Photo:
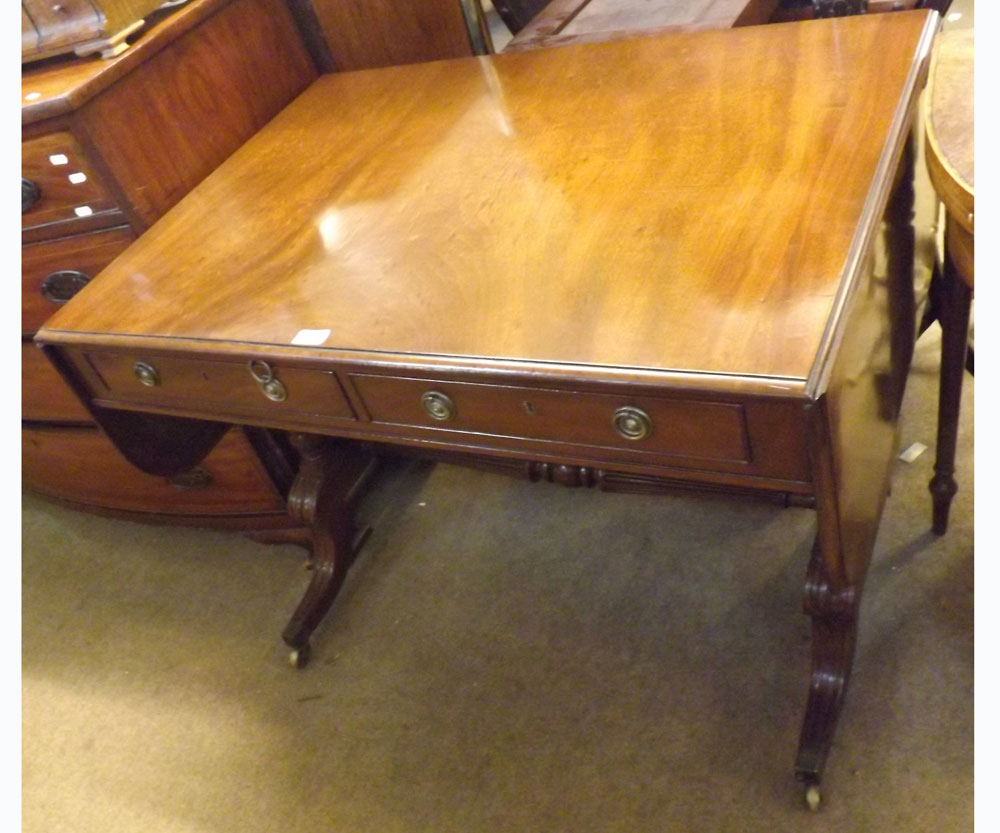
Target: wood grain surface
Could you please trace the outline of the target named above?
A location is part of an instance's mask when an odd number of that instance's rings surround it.
[[[471,55],[471,49],[459,0],[311,0],[338,70],[344,71]]]
[[[97,37],[102,31],[102,16],[89,0],[60,0],[54,3],[49,0],[22,0],[22,10],[26,10],[39,32],[41,46],[69,44]]]
[[[315,78],[316,70],[302,45],[290,15],[282,0],[233,0],[195,30],[180,36],[172,49],[159,52],[143,64],[140,72],[131,72],[76,114],[76,128],[101,147],[101,157],[108,171],[123,190],[142,223],[151,224],[271,118],[284,105]],[[133,141],[108,141],[108,125],[121,124],[122,113],[128,113],[128,129]]]
[[[21,352],[21,416],[23,420],[91,423],[90,414],[69,387],[67,387],[55,369],[36,345],[27,341],[22,343]],[[26,463],[22,468],[31,468]]]
[[[134,512],[150,512],[151,507],[166,516],[197,515],[200,523],[211,526],[211,515],[250,515],[268,513],[283,518],[285,514],[284,502],[250,448],[246,438],[239,429],[230,430],[199,467],[208,474],[172,485],[168,478],[145,474],[134,467],[94,428],[34,427],[22,430],[22,454],[25,460],[25,486],[44,495],[74,502],[82,508],[96,506]]]
[[[922,77],[935,18],[924,11],[637,39],[322,77],[48,322],[41,336],[51,342],[115,343],[123,339],[167,349],[194,340],[336,359],[367,355],[381,361],[515,362],[521,369],[601,368],[612,375],[656,369],[705,378],[756,379],[760,388],[802,385],[836,338],[826,328],[848,302],[859,265],[857,255],[875,231]],[[316,347],[292,345],[302,330],[329,331]]]
[[[55,272],[69,270],[84,273],[88,278],[93,278],[134,240],[137,236],[126,226],[98,232],[67,237],[26,246],[22,250],[22,295],[21,300],[22,322],[22,335],[30,335],[47,320],[60,306],[42,293],[44,280]]]
[[[90,208],[89,217],[116,209],[116,201],[78,141],[70,132],[58,131],[21,142],[21,174],[35,184],[40,193],[39,200],[21,215],[23,229],[27,229],[62,222],[74,222],[78,217],[76,209]],[[59,164],[53,163],[53,157]]]

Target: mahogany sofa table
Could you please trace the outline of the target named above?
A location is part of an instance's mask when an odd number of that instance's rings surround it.
[[[818,532],[806,578],[805,609],[813,621],[813,671],[795,772],[815,798],[851,666],[860,596],[887,490],[898,412],[915,332],[910,130],[939,17],[917,11],[642,38],[321,77],[56,314],[36,337],[123,453],[147,472],[169,473],[192,465],[212,447],[228,421],[294,432],[304,460],[288,504],[317,534],[314,577],[283,637],[302,653],[340,585],[351,553],[350,507],[372,443],[386,443],[570,485],[651,491],[671,484],[784,495],[816,507]]]

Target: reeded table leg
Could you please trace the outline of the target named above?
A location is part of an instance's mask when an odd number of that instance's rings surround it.
[[[958,489],[954,476],[960,402],[966,358],[972,291],[958,273],[951,258],[946,252],[942,285],[940,322],[942,334],[937,446],[934,470],[935,474],[928,485],[933,499],[933,531],[939,535],[946,533],[951,502]]]
[[[291,439],[301,455],[300,468],[289,494],[288,514],[312,530],[312,574],[307,590],[283,632],[283,640],[293,649],[290,658],[293,665],[301,668],[308,662],[311,635],[328,611],[341,587],[357,548],[354,544],[353,506],[375,467],[375,457],[363,448],[312,435],[296,434]]]

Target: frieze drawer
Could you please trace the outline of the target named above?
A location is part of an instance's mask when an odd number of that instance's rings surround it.
[[[97,375],[91,384],[94,398],[139,406],[154,406],[159,403],[211,416],[245,416],[258,417],[299,415],[313,417],[354,420],[355,416],[334,373],[313,369],[275,365],[262,361],[205,361],[161,355],[125,355],[114,353],[92,352],[85,355],[86,364]]]
[[[748,463],[750,456],[744,411],[742,405],[623,394],[611,394],[372,375],[355,374],[350,377],[374,423],[431,428],[616,449],[649,454]]]

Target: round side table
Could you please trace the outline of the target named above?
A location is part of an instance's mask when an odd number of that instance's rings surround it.
[[[957,491],[954,470],[960,400],[967,348],[970,311],[974,282],[974,99],[973,91],[974,29],[944,31],[939,37],[931,67],[928,85],[925,152],[930,179],[945,208],[946,222],[940,305],[942,337],[937,447],[934,474],[929,486],[933,499],[933,529],[938,535],[946,532],[951,501]]]

